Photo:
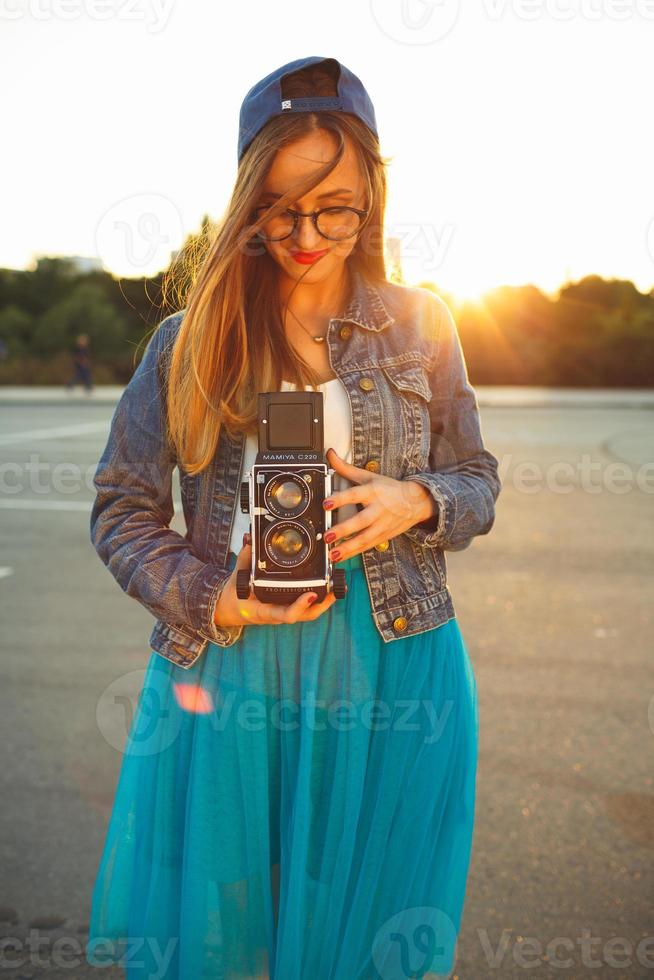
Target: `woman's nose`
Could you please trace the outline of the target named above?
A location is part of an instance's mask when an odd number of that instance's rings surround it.
[[[294,236],[295,248],[302,251],[311,252],[321,251],[328,246],[328,242],[317,230],[311,216],[298,216],[297,223]]]

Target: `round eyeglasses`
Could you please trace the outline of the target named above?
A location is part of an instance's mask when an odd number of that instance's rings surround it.
[[[263,222],[258,234],[267,241],[278,241],[287,238],[295,231],[300,217],[310,217],[321,236],[334,241],[340,241],[354,236],[360,229],[369,210],[358,209],[348,206],[332,206],[305,213],[289,208]],[[266,211],[271,210],[271,206],[259,206],[252,212],[253,220],[259,221]]]

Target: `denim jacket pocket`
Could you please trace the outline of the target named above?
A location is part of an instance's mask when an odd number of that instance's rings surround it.
[[[431,440],[429,407],[432,397],[427,371],[420,361],[391,365],[386,365],[382,369],[399,401],[405,425],[406,438],[404,446],[405,471],[425,468],[428,461]]]
[[[409,395],[417,395],[428,402],[431,401],[432,395],[427,373],[420,361],[411,362],[384,366],[382,369],[391,383],[401,394]]]

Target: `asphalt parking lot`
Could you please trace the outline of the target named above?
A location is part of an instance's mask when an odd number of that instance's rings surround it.
[[[652,574],[654,566],[654,460],[652,404],[624,399],[570,400],[569,404],[501,404],[491,394],[480,401],[486,446],[499,458],[503,484],[494,529],[460,553],[447,553],[449,584],[479,686],[480,740],[475,835],[456,974],[465,980],[501,977],[641,978],[654,976],[653,856],[654,852],[654,679],[652,667]],[[32,928],[45,937],[69,939],[65,966],[44,955],[41,967],[4,948],[4,977],[98,977],[79,954],[87,926],[91,893],[119,769],[126,714],[112,694],[118,687],[135,695],[149,656],[150,614],[122,592],[96,554],[88,538],[93,472],[107,437],[112,401],[15,398],[0,405],[1,527],[0,600],[2,623],[0,729],[3,743],[0,924],[19,950]],[[181,511],[171,526],[184,532]],[[104,977],[122,976],[122,971],[104,970]]]

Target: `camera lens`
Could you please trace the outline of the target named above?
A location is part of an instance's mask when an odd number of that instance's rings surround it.
[[[280,507],[286,510],[294,510],[302,500],[302,493],[300,488],[294,481],[288,480],[275,487],[274,496],[276,501]]]
[[[271,535],[270,546],[274,555],[288,559],[292,559],[296,557],[302,549],[304,542],[302,536],[295,527],[283,526]]]
[[[309,506],[310,498],[310,492],[307,484],[299,475],[285,473],[276,476],[267,484],[264,494],[266,508],[275,516],[283,518],[295,518],[301,515]]]
[[[265,551],[275,563],[284,567],[293,567],[301,563],[311,554],[312,548],[311,536],[306,528],[299,524],[287,522],[281,522],[270,527],[265,535],[264,544]]]

